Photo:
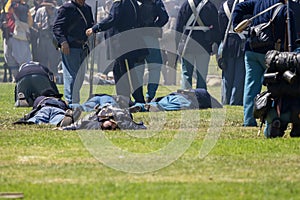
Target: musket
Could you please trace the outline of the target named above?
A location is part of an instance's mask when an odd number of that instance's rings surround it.
[[[286,0],[287,12],[287,26],[288,42],[288,51],[291,52],[292,52],[292,44],[291,31],[291,27],[290,20],[291,22],[290,17],[290,7],[289,0]]]
[[[91,50],[92,48],[90,59],[91,57],[90,64],[90,71],[89,80],[90,84],[89,97],[90,99],[93,95],[93,82],[94,66],[94,57],[96,41],[96,35],[97,34],[93,33],[92,43],[91,46]],[[94,15],[95,25],[97,22],[97,17],[98,5],[98,1],[96,1],[95,4],[95,11]]]

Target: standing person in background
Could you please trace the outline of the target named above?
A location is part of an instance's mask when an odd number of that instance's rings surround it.
[[[188,89],[192,88],[192,79],[194,68],[196,68],[197,80],[196,88],[200,88],[207,89],[206,80],[210,58],[210,54],[212,53],[212,47],[213,43],[220,43],[221,38],[219,30],[218,17],[218,11],[214,4],[208,0],[185,0],[180,9],[177,19],[176,27],[176,31],[182,33],[186,35],[192,30],[191,37],[193,39],[197,42],[204,48],[204,52],[194,52],[193,48],[189,49],[189,45],[188,44],[182,59],[182,89]],[[196,9],[200,3],[204,5],[199,13],[199,17],[202,24],[197,23],[199,22],[198,16],[195,17],[190,4],[193,2]],[[179,44],[181,38],[176,37],[176,44]],[[194,20],[198,20],[197,21],[194,28],[191,27]],[[190,22],[190,17],[194,17],[194,19],[191,24],[186,24]]]
[[[86,69],[86,66],[81,66],[88,53],[87,38],[85,31],[89,28],[93,26],[94,22],[93,18],[93,14],[90,6],[85,3],[85,0],[74,0],[65,3],[58,9],[58,15],[54,23],[53,27],[53,31],[56,38],[59,44],[62,57],[63,76],[64,84],[64,96],[66,101],[72,106],[71,104],[80,103],[80,89],[83,83]]]
[[[268,51],[274,49],[277,45],[279,51],[287,51],[286,44],[287,44],[286,37],[287,36],[286,29],[287,10],[286,5],[280,9],[273,22],[274,24],[274,41],[276,41],[276,45],[274,43],[274,47],[269,47],[267,46],[259,48],[251,48],[249,44],[249,40],[247,40],[245,48],[245,67],[246,71],[244,91],[244,126],[257,126],[257,123],[253,115],[254,98],[261,92],[263,77],[263,75],[266,69],[265,59],[265,55]],[[245,15],[249,15],[254,16],[268,8],[273,5],[280,2],[284,4],[284,0],[251,0],[243,2],[236,5],[232,15],[233,19],[233,27],[235,28],[243,19]],[[259,16],[252,21],[252,27],[262,23],[270,21],[274,12],[276,8],[275,8]],[[292,41],[295,41],[295,29],[293,16],[291,11],[290,13],[291,21],[291,25]]]
[[[223,105],[243,105],[244,80],[245,78],[244,53],[244,47],[246,39],[246,33],[237,33],[233,31],[232,23],[230,24],[229,30],[227,34],[225,44],[223,42],[223,49],[222,58],[224,62],[222,68],[222,79],[221,96]],[[228,24],[234,3],[235,1],[239,2],[239,0],[226,0],[220,7],[218,13],[219,25],[223,40],[224,40],[225,33],[228,26]]]
[[[300,21],[300,0],[291,0],[289,1],[290,5],[290,8],[293,12],[294,14],[294,18],[296,26],[295,25],[296,33],[296,37],[298,40],[298,51],[300,51],[300,25],[299,27]]]
[[[107,41],[108,60],[114,60],[113,72],[116,85],[116,91],[117,95],[121,95],[126,97],[130,99],[131,93],[135,102],[144,103],[145,102],[143,92],[143,86],[139,82],[136,72],[134,69],[136,61],[141,57],[145,57],[146,52],[143,50],[136,50],[119,56],[119,49],[126,48],[124,45],[125,41],[121,33],[139,27],[139,12],[138,5],[136,0],[115,0],[112,5],[109,16],[103,20],[86,31],[87,37],[93,34],[101,31],[105,31],[105,38],[108,39],[112,38],[112,41],[110,40]],[[141,39],[139,35],[134,42],[138,43]],[[110,44],[113,43],[114,45]]]
[[[32,59],[33,61],[37,61],[37,56],[38,52],[37,48],[38,32],[37,28],[33,22],[33,25],[31,29],[30,30],[30,41],[31,45]],[[41,4],[43,0],[34,0],[33,3],[34,7],[31,8],[30,11],[33,21],[35,18],[35,16],[37,11],[40,7],[40,3]]]
[[[58,50],[56,50],[52,42],[53,32],[53,25],[55,20],[57,16],[57,9],[54,0],[45,0],[41,3],[41,7],[37,10],[34,20],[34,24],[38,29],[38,37],[37,54],[38,52],[37,61],[40,63],[45,66],[56,76],[58,75],[58,66],[60,59],[60,54]]]
[[[21,0],[12,0],[7,3],[5,7],[5,14],[6,12],[4,23],[2,23],[2,27],[3,33],[5,33],[3,42],[4,56],[5,61],[7,65],[10,69],[14,79],[18,71],[20,65],[31,60],[31,54],[29,40],[30,27],[32,26],[33,22],[31,15],[29,11],[29,7],[25,1]]]
[[[139,7],[140,11],[140,21],[142,27],[156,27],[155,32],[143,36],[146,46],[154,46],[157,48],[148,48],[149,53],[150,54],[146,56],[145,60],[147,64],[148,72],[148,79],[146,97],[146,103],[150,102],[155,96],[157,91],[160,79],[160,75],[162,64],[162,59],[160,47],[159,40],[162,36],[162,28],[168,21],[169,17],[164,5],[161,0],[138,0],[142,3]],[[143,78],[144,70],[144,66],[143,69],[139,71],[142,73],[138,76]]]
[[[175,38],[175,34],[173,34],[175,30],[176,26],[176,21],[177,17],[180,7],[177,0],[166,0],[165,3],[166,10],[169,16],[169,20],[167,24],[163,27],[163,37],[160,41],[162,45],[166,44],[170,48],[175,50],[176,49]],[[177,55],[174,53],[163,50],[166,47],[162,46],[162,51],[161,51],[163,62],[162,73],[164,81],[164,85],[176,85],[176,76],[177,66],[176,59]]]

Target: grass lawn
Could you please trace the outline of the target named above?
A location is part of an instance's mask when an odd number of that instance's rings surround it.
[[[83,138],[89,132],[65,131],[53,130],[54,126],[42,125],[27,126],[23,125],[13,126],[11,123],[19,118],[30,110],[30,108],[14,108],[13,89],[15,84],[1,83],[0,104],[0,192],[20,192],[24,194],[25,199],[188,199],[300,199],[300,140],[287,137],[276,139],[265,139],[256,135],[258,128],[242,128],[242,107],[227,106],[223,109],[224,123],[218,133],[218,140],[206,157],[199,159],[199,153],[207,136],[214,133],[206,134],[212,128],[210,123],[216,115],[212,109],[161,113],[135,113],[134,117],[136,121],[143,121],[149,130],[132,132],[116,131],[101,132],[113,145],[129,152],[144,154],[151,152],[158,152],[178,137],[179,129],[185,137],[181,137],[179,147],[188,140],[190,135],[195,133],[191,143],[182,156],[160,169],[145,173],[129,173],[114,169],[96,159],[95,155],[90,153]],[[155,157],[153,161],[145,162],[143,166],[147,169],[164,161]],[[105,150],[106,160],[114,161],[114,156],[107,147]],[[107,92],[112,90],[112,86],[99,86],[96,90]],[[162,94],[170,92],[161,86],[159,93]],[[92,133],[99,138],[100,131]],[[169,155],[162,155],[167,157],[173,153],[169,151]],[[153,137],[144,138],[145,135]],[[188,124],[194,124],[191,128]]]

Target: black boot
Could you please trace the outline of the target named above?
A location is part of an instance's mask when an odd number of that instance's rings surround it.
[[[293,122],[292,127],[290,134],[290,137],[300,137],[300,124],[296,124],[294,123]]]

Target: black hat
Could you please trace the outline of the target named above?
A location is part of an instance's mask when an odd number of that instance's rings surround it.
[[[55,7],[56,5],[55,1],[53,0],[43,0],[43,3],[42,1],[41,6],[48,6]]]

